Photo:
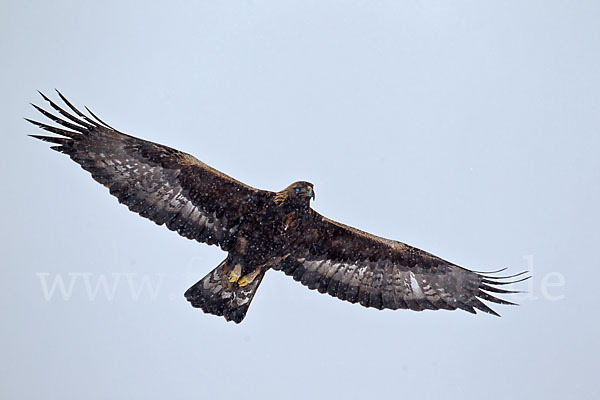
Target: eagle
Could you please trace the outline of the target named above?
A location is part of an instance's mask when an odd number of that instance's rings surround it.
[[[257,189],[238,181],[207,165],[191,155],[167,146],[140,139],[114,129],[86,107],[87,115],[76,108],[57,89],[57,94],[64,103],[62,107],[39,91],[54,113],[33,104],[34,108],[55,124],[25,119],[54,136],[29,135],[53,144],[52,149],[69,156],[130,210],[191,240],[217,246],[227,253],[227,257],[214,269],[185,292],[185,297],[193,307],[238,323],[243,320],[258,288],[267,272],[272,269],[282,271],[309,288],[349,302],[376,309],[445,310],[459,309],[472,313],[478,310],[498,316],[496,312],[482,301],[514,305],[496,295],[518,293],[503,286],[527,279],[526,271],[505,277],[497,274],[505,269],[485,273],[467,269],[429,253],[399,241],[382,238],[324,217],[311,208],[310,201],[315,199],[314,185],[306,181],[295,182],[278,192]]]

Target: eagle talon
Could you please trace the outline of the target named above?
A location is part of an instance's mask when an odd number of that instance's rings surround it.
[[[252,272],[248,274],[243,276],[240,280],[239,278],[238,285],[239,287],[243,287],[253,282],[257,275],[260,273],[261,269],[257,268]]]
[[[232,283],[237,282],[240,278],[242,270],[241,268],[241,264],[236,264],[233,269],[233,270],[230,271],[228,275],[228,281]]]

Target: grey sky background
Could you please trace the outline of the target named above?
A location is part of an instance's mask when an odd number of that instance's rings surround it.
[[[300,1],[152,2],[3,1],[0,14],[2,156],[2,243],[0,387],[1,398],[146,398],[151,399],[304,398],[597,398],[598,306],[597,301],[600,179],[600,4],[595,1]],[[182,293],[226,257],[220,249],[191,242],[128,211],[72,161],[24,135],[37,132],[21,117],[39,117],[27,103],[41,104],[37,88],[54,97],[56,87],[78,106],[87,105],[108,123],[125,132],[187,151],[205,162],[255,187],[277,191],[298,179],[314,182],[317,198],[312,207],[324,215],[378,235],[407,242],[469,268],[486,271],[508,266],[511,273],[533,268],[534,279],[518,286],[530,293],[513,297],[521,307],[494,307],[503,317],[458,312],[375,311],[312,292],[278,271],[267,274],[244,322],[238,326],[189,306]],[[56,278],[73,285],[70,295],[43,292]],[[103,278],[113,292],[90,293]]]

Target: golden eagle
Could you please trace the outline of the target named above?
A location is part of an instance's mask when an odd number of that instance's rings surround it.
[[[382,238],[325,218],[310,207],[310,200],[315,198],[314,186],[308,182],[295,182],[279,192],[259,190],[244,184],[212,168],[190,155],[172,148],[127,135],[109,126],[88,109],[89,116],[76,109],[61,93],[56,91],[70,111],[62,108],[44,95],[39,93],[62,118],[34,105],[39,112],[61,127],[57,127],[28,119],[32,124],[60,136],[30,136],[55,144],[51,148],[69,156],[132,211],[187,238],[219,247],[228,253],[227,257],[211,272],[185,292],[186,299],[195,307],[237,323],[241,322],[266,272],[271,269],[280,270],[308,287],[349,302],[379,309],[450,310],[460,309],[473,313],[476,309],[495,315],[499,315],[480,300],[485,300],[500,304],[514,304],[493,296],[490,292],[505,294],[515,292],[498,287],[523,280],[522,273],[510,276],[496,276],[497,271],[484,274],[466,269],[402,242]]]

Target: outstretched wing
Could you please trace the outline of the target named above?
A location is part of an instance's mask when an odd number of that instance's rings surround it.
[[[410,309],[419,311],[427,309],[461,309],[475,314],[476,309],[495,315],[499,315],[480,300],[482,299],[500,304],[514,304],[493,296],[488,292],[503,293],[517,293],[497,287],[517,282],[524,273],[502,277],[481,274],[461,267],[421,250],[397,241],[381,238],[325,218],[311,209],[310,218],[289,256],[273,268],[281,270],[308,287],[349,302],[379,309]],[[508,278],[518,278],[513,282],[507,280]]]
[[[28,119],[32,124],[61,137],[31,135],[36,138],[56,144],[52,149],[66,154],[90,173],[95,180],[107,187],[114,196],[131,210],[160,225],[164,224],[170,229],[185,237],[210,244],[216,244],[227,250],[234,239],[238,227],[246,215],[261,207],[270,192],[260,191],[235,180],[203,163],[190,155],[172,148],[126,135],[112,128],[94,115],[88,108],[91,118],[76,109],[62,94],[58,93],[71,112],[65,110],[41,93],[42,97],[64,118],[58,117],[37,106],[32,105],[42,114],[60,126],[56,127]]]

